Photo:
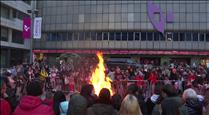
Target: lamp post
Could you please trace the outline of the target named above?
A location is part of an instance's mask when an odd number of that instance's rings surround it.
[[[38,13],[38,11],[36,8],[35,10],[33,6],[32,10],[27,10],[27,12],[31,14],[32,24],[31,29],[31,33],[30,46],[30,58],[29,63],[31,64],[33,61],[33,30],[34,24],[33,26],[34,22],[34,19]]]

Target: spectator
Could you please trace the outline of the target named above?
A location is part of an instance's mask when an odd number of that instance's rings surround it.
[[[43,92],[42,93],[43,89],[42,84],[38,81],[34,81],[30,82],[27,86],[26,91],[27,89],[27,95],[21,98],[20,103],[15,110],[14,114],[12,115],[54,115],[54,113],[52,109],[53,108],[51,108],[47,105],[43,104],[41,98],[38,96],[41,96]]]
[[[111,103],[114,108],[115,109],[119,111],[121,105],[122,99],[122,98],[119,94],[115,94],[112,96]]]
[[[88,112],[87,112],[88,114],[86,115],[116,115],[118,114],[116,110],[110,105],[111,103],[110,95],[110,91],[108,89],[104,88],[100,91],[99,96],[97,103],[92,106],[93,107],[88,108]]]
[[[54,94],[53,103],[54,101],[53,108],[55,115],[60,115],[60,109],[59,106],[60,108],[60,103],[67,100],[66,99],[66,98],[63,92],[59,91],[58,91]]]
[[[69,102],[68,101],[64,101],[60,103],[60,115],[67,115],[67,113]]]
[[[84,97],[86,98],[88,106],[86,107],[88,107],[92,106],[95,102],[95,100],[96,100],[94,95],[93,94],[93,85],[87,84],[82,86],[80,94]]]
[[[128,94],[123,100],[121,105],[120,112],[119,111],[120,115],[142,115],[139,105],[137,102],[137,98],[133,95]]]
[[[206,100],[204,100],[205,104],[205,110],[203,115],[209,115],[209,88],[207,88],[207,91],[206,91],[204,99]]]
[[[163,87],[162,91],[162,95],[165,99],[163,100],[161,104],[162,110],[162,115],[180,115],[180,113],[179,109],[182,105],[183,102],[182,101],[180,97],[176,96],[176,92],[173,86],[169,84],[167,84]]]
[[[87,111],[87,102],[85,98],[79,94],[75,93],[77,94],[74,94],[72,95],[70,100],[69,103],[67,113],[67,115],[86,115]]]
[[[202,106],[199,100],[198,99],[197,94],[193,89],[189,88],[190,89],[187,89],[184,91],[182,96],[184,101],[185,101],[185,105],[188,112],[188,115],[202,115]]]
[[[5,82],[4,82],[2,77],[0,75],[0,87],[1,91],[0,104],[0,111],[1,115],[11,115],[12,114],[12,110],[10,105],[9,102],[7,102],[4,98],[5,93],[6,95],[6,87],[7,89]]]

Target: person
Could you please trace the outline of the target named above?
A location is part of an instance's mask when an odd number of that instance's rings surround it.
[[[209,115],[209,88],[207,88],[204,99],[205,105],[204,103],[205,107],[205,110],[203,114],[204,115]]]
[[[78,93],[74,93],[76,94],[72,94],[69,102],[67,113],[67,115],[86,115],[87,113],[87,100],[82,96]]]
[[[118,94],[114,94],[111,99],[111,103],[114,108],[115,109],[119,111],[122,101],[122,97]]]
[[[162,91],[162,95],[164,99],[161,103],[162,113],[162,115],[180,115],[180,111],[179,109],[183,104],[182,100],[181,99],[181,98],[176,95],[176,92],[173,86],[169,84],[167,84],[163,87]]]
[[[1,91],[0,104],[0,111],[1,115],[11,115],[12,113],[11,105],[9,103],[5,98],[4,100],[4,96],[6,93],[6,89],[7,91],[6,87],[7,88],[3,78],[0,76],[0,87]]]
[[[110,92],[107,88],[103,88],[103,90],[102,88],[99,94],[99,96],[96,104],[92,105],[92,107],[88,108],[87,113],[87,115],[117,115],[118,113],[113,107],[111,104],[111,99]]]
[[[43,103],[43,102],[40,97],[42,95],[43,91],[43,86],[40,81],[36,80],[32,81],[26,86],[27,95],[23,97],[22,98],[20,101],[19,105],[18,105],[13,114],[14,115],[54,115],[54,113],[51,107]]]
[[[93,96],[92,92],[93,94],[93,85],[89,84],[84,85],[82,86],[80,94],[84,97],[86,98],[88,104],[87,108],[88,107],[92,106],[95,102],[96,98],[95,100],[95,96]]]
[[[66,101],[66,98],[63,92],[62,91],[59,91],[55,92],[53,100],[54,104],[53,103],[53,108],[55,115],[60,115],[60,110],[59,106],[60,108],[60,103]]]
[[[142,115],[139,104],[138,103],[137,98],[133,95],[129,94],[123,99],[120,109],[119,114],[122,115]]]
[[[68,105],[69,107],[69,102],[68,101],[65,101],[61,102],[59,107],[60,111],[60,115],[67,115]]]
[[[203,109],[202,105],[198,99],[197,94],[194,89],[188,88],[190,89],[186,89],[183,93],[182,97],[185,102],[185,105],[184,105],[186,108],[188,112],[188,115],[202,115],[202,107]]]

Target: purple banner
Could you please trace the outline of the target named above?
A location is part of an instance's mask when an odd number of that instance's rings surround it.
[[[23,21],[23,38],[26,39],[30,39],[31,37],[31,19],[27,17],[28,18],[24,18]]]

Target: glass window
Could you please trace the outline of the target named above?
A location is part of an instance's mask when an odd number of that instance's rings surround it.
[[[174,32],[173,35],[173,41],[178,41],[179,39],[178,33],[176,32]]]
[[[165,36],[161,33],[159,33],[159,37],[160,41],[165,41]]]
[[[85,33],[83,32],[79,32],[79,40],[85,40]]]
[[[198,41],[198,33],[193,33],[193,41]]]
[[[127,32],[122,32],[122,39],[123,41],[127,41]]]
[[[109,35],[109,40],[114,40],[114,32],[110,32]]]
[[[86,40],[90,40],[90,32],[85,32],[85,38]]]
[[[154,33],[150,32],[147,32],[147,39],[148,41],[152,41],[153,39],[153,35],[152,34]]]
[[[47,41],[51,41],[52,35],[52,33],[47,33],[46,36],[47,36],[46,39]]]
[[[1,26],[1,41],[8,41],[8,29],[4,27]]]
[[[135,32],[135,40],[140,40],[140,33],[139,32]]]
[[[1,17],[3,17],[9,19],[9,8],[4,6],[1,4]]]
[[[97,32],[97,40],[102,40],[102,32]]]
[[[12,33],[12,42],[22,44],[24,44],[24,39],[22,37],[22,32],[21,31],[13,30]]]
[[[141,32],[141,41],[145,41],[146,39],[146,32]]]
[[[200,33],[199,38],[200,41],[205,41],[205,34],[204,33]]]
[[[73,40],[78,40],[79,34],[78,32],[74,32],[73,35]]]
[[[103,32],[103,40],[108,40],[108,32]]]
[[[73,37],[73,33],[72,32],[68,32],[68,40],[71,41]]]
[[[57,33],[52,33],[51,40],[53,41],[57,41]]]
[[[159,41],[159,33],[158,32],[154,32],[154,41]]]
[[[186,33],[186,41],[191,41],[192,39],[192,34],[190,33]]]
[[[134,33],[132,32],[128,32],[128,40],[130,41],[134,40]]]
[[[206,41],[209,41],[209,33],[207,33],[206,36]]]
[[[91,32],[91,40],[96,40],[96,32]]]
[[[178,34],[180,35],[180,41],[185,41],[185,34],[183,33]]]
[[[116,38],[114,39],[118,40],[121,40],[121,32],[116,32],[115,34]]]
[[[63,39],[62,33],[63,34],[64,33],[58,32],[57,35],[57,41],[62,41]]]

